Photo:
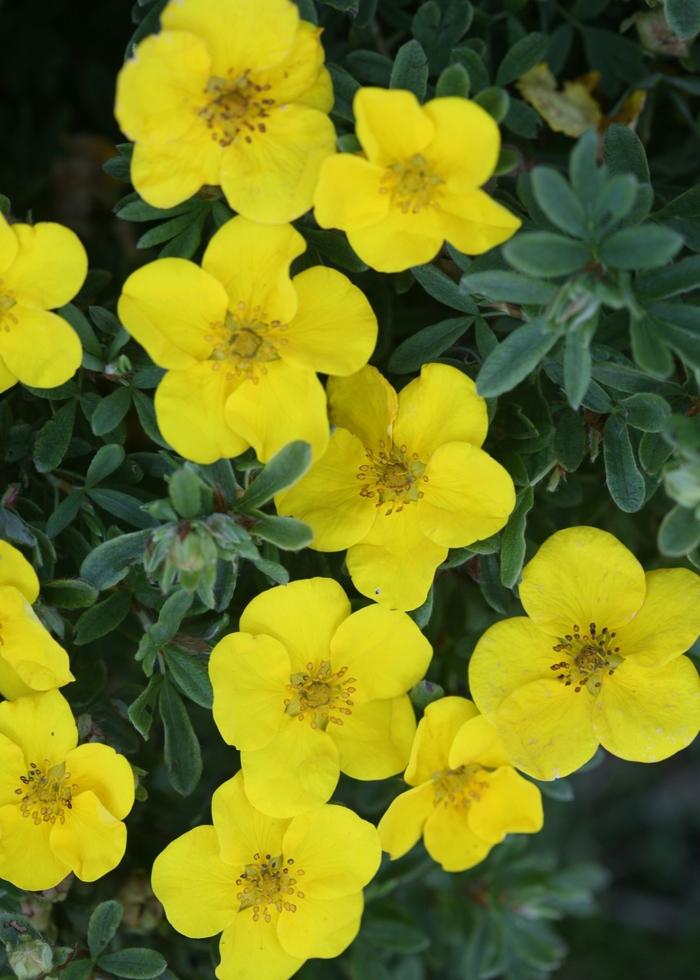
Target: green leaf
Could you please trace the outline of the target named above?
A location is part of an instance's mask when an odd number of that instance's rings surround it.
[[[93,911],[89,919],[87,935],[88,948],[92,957],[96,958],[101,954],[114,937],[123,917],[123,908],[119,902],[113,900],[100,903]]]
[[[531,174],[531,187],[537,203],[548,219],[560,229],[575,237],[586,238],[590,232],[585,211],[582,202],[562,175],[549,167],[536,166]]]
[[[127,494],[117,490],[96,488],[88,491],[88,495],[92,501],[111,514],[133,526],[143,528],[150,528],[158,522],[143,510],[139,500]]]
[[[188,228],[195,219],[195,217],[189,209],[187,212],[162,223],[146,231],[137,241],[137,248],[144,249],[169,241]]]
[[[525,534],[527,515],[534,505],[534,495],[532,487],[528,486],[518,494],[516,504],[502,533],[500,572],[502,584],[507,588],[513,588],[519,580],[525,556],[526,548]]]
[[[639,185],[635,177],[631,174],[617,174],[607,179],[601,191],[595,200],[592,211],[592,218],[597,225],[604,224],[603,230],[608,229],[628,215],[632,209],[637,199]]]
[[[662,554],[673,557],[679,557],[685,555],[700,543],[700,523],[693,510],[677,505],[667,513],[660,525],[658,536],[658,546]]]
[[[461,288],[461,284],[457,283],[433,264],[427,264],[411,268],[411,273],[426,293],[444,305],[462,312],[475,314],[479,311],[474,303]]]
[[[436,97],[457,97],[468,98],[470,90],[470,79],[467,69],[461,64],[457,63],[448,66],[443,70],[438,79],[435,93]]]
[[[86,581],[75,579],[55,579],[45,584],[43,588],[43,594],[47,604],[64,609],[70,609],[85,608],[93,605],[98,598],[99,592],[95,587]]]
[[[552,285],[528,278],[518,273],[498,270],[465,274],[460,281],[460,290],[466,293],[473,293],[497,302],[508,302],[529,305],[538,305],[546,303],[554,296],[555,289]]]
[[[320,230],[303,227],[302,231],[305,238],[318,250],[322,257],[329,260],[331,264],[351,272],[359,273],[367,270],[368,265],[355,254],[345,235],[329,230]]]
[[[46,523],[46,533],[49,538],[54,538],[70,525],[79,512],[85,499],[85,494],[80,490],[75,490],[67,495],[50,515]]]
[[[650,173],[645,151],[643,145],[634,131],[626,126],[615,123],[607,128],[604,139],[604,160],[613,175],[623,173],[631,173],[642,183],[650,183]]]
[[[187,520],[195,518],[200,512],[202,508],[202,485],[199,478],[190,466],[186,465],[176,470],[170,477],[168,483],[168,492],[171,503],[179,516]]]
[[[620,229],[606,238],[599,246],[599,256],[602,262],[609,267],[630,270],[652,268],[663,265],[671,260],[683,245],[683,238],[671,229],[651,224],[645,224],[639,226]]]
[[[165,762],[173,788],[183,796],[188,796],[194,789],[199,781],[202,771],[201,750],[187,711],[180,695],[166,676],[160,689],[159,706],[165,734],[164,751]]]
[[[604,176],[602,169],[598,167],[597,159],[598,149],[598,137],[595,130],[590,130],[580,137],[570,155],[569,162],[569,175],[573,192],[580,202],[590,203],[595,200],[600,190]]]
[[[131,222],[162,221],[191,211],[195,202],[189,200],[168,209],[163,209],[152,206],[137,196],[131,195],[116,206],[114,210],[117,217]]]
[[[583,460],[586,450],[586,429],[582,415],[578,412],[565,408],[559,417],[557,424],[555,438],[555,446],[559,462],[567,471],[572,472],[578,469]]]
[[[109,588],[117,583],[127,574],[129,564],[142,560],[147,542],[151,533],[149,529],[121,535],[103,542],[86,557],[81,566],[80,571],[82,578],[99,590]]]
[[[572,409],[577,410],[582,403],[587,392],[591,381],[592,361],[590,350],[590,334],[582,328],[567,335],[564,344],[563,369],[564,367],[563,384],[569,405]]]
[[[213,693],[206,662],[203,658],[191,655],[174,646],[170,645],[166,648],[165,657],[166,668],[179,689],[184,695],[202,707],[211,710],[213,702]]]
[[[645,497],[645,481],[637,465],[630,439],[627,425],[621,415],[611,415],[605,423],[603,442],[606,481],[611,496],[618,507],[626,513],[636,512],[642,507]]]
[[[591,259],[590,249],[582,243],[559,234],[543,231],[521,233],[504,246],[503,253],[508,262],[519,271],[537,277],[549,278],[571,274],[586,265]]]
[[[565,778],[561,778],[549,781],[542,781],[531,778],[531,780],[540,790],[543,795],[549,798],[562,802],[570,802],[574,800],[574,790],[569,780]]]
[[[102,347],[90,323],[83,313],[74,304],[67,304],[56,311],[60,316],[69,323],[78,335],[84,350],[98,359],[102,358]]]
[[[641,369],[658,378],[668,377],[673,371],[673,357],[664,342],[663,331],[653,318],[646,317],[639,320],[630,320],[630,335],[632,351],[634,359]]]
[[[651,393],[638,393],[621,400],[619,405],[628,424],[637,429],[647,432],[660,432],[664,430],[671,413],[671,409],[668,403],[661,396]]]
[[[503,59],[498,69],[496,80],[497,85],[504,86],[518,79],[537,64],[544,60],[549,43],[549,38],[545,33],[533,32],[522,37],[512,46]]]
[[[131,598],[129,592],[121,591],[113,594],[101,602],[93,606],[80,616],[75,625],[75,636],[74,641],[76,645],[84,645],[109,634],[118,627],[128,614],[131,606]]]
[[[474,101],[484,109],[498,123],[502,122],[508,113],[510,102],[510,97],[505,89],[497,87],[489,87],[482,90],[474,96]]]
[[[700,370],[700,306],[676,303],[658,303],[651,307],[650,312],[658,323],[664,343],[670,347],[688,364],[695,369]]]
[[[127,978],[127,980],[150,980],[161,976],[167,965],[161,954],[153,950],[136,948],[124,948],[112,953],[102,955],[97,961],[100,968],[109,972],[120,978]]]
[[[90,980],[93,974],[93,963],[91,959],[73,960],[61,969],[60,976],[61,980]]]
[[[683,40],[691,39],[700,32],[700,0],[666,0],[664,11],[665,17],[673,31]]]
[[[534,370],[558,339],[557,335],[544,327],[540,321],[533,321],[516,329],[488,355],[483,363],[477,379],[477,387],[480,394],[485,397],[494,397],[510,390],[526,378],[529,373]]]
[[[642,304],[656,301],[697,289],[700,282],[700,255],[693,255],[682,259],[675,263],[638,276],[635,281],[635,293]]]
[[[473,317],[458,317],[441,321],[419,330],[396,347],[389,359],[388,367],[393,373],[403,374],[415,372],[424,364],[435,359],[455,344],[468,329],[473,321]]]
[[[122,420],[131,406],[131,388],[124,386],[120,386],[99,402],[91,418],[92,431],[97,437],[112,431]]]
[[[149,680],[147,685],[127,709],[129,719],[134,727],[144,739],[148,740],[162,681],[162,675],[154,674]]]
[[[73,433],[76,411],[76,401],[70,401],[59,409],[53,417],[41,427],[36,436],[33,452],[33,460],[37,470],[42,473],[50,472],[59,466],[68,448]]]
[[[92,459],[88,468],[85,481],[86,487],[92,487],[99,483],[116,470],[121,465],[125,458],[125,450],[118,444],[109,444],[99,448]]]
[[[272,457],[238,501],[237,509],[248,511],[261,507],[282,490],[294,484],[309,468],[311,461],[311,449],[310,444],[299,440],[288,444]]]
[[[428,60],[424,50],[419,41],[413,39],[401,46],[396,55],[390,78],[390,89],[405,89],[412,92],[421,103],[426,96],[428,76]]]
[[[252,534],[277,546],[289,551],[297,551],[308,546],[313,539],[313,533],[310,527],[301,521],[294,518],[268,515],[258,512],[255,516],[255,524],[251,530]]]

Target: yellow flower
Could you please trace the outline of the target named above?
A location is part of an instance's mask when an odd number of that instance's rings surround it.
[[[382,818],[378,828],[383,848],[393,860],[407,853],[422,835],[428,854],[447,871],[461,871],[480,863],[493,847],[511,833],[535,833],[543,827],[543,812],[539,789],[515,771],[495,730],[470,701],[459,697],[446,697],[429,705],[419,725],[404,779],[412,788],[395,799]]]
[[[275,817],[289,817],[327,801],[334,791],[341,771],[359,780],[383,779],[405,769],[415,729],[415,718],[407,691],[424,676],[431,657],[431,647],[409,616],[373,605],[351,614],[350,604],[341,586],[331,579],[315,578],[269,589],[249,602],[240,619],[240,632],[225,636],[212,651],[209,668],[214,692],[214,718],[225,740],[240,749],[247,796],[256,808]]]
[[[54,690],[0,703],[0,876],[22,889],[34,891],[52,888],[72,872],[83,881],[93,881],[110,871],[121,861],[126,845],[126,828],[122,821],[131,809],[134,799],[134,778],[129,762],[109,746],[97,743],[87,743],[77,747],[78,733],[70,708],[61,694]]]
[[[433,99],[422,107],[410,91],[362,88],[354,98],[357,135],[365,154],[335,154],[323,163],[314,199],[315,217],[321,227],[344,229],[354,250],[371,267],[382,272],[397,272],[432,260],[446,240],[465,254],[481,254],[509,239],[520,226],[521,221],[479,189],[492,176],[499,155],[500,135],[495,121],[473,101],[454,97]]]
[[[18,382],[34,387],[45,388],[57,387],[70,379],[81,363],[82,349],[78,336],[63,318],[47,311],[67,304],[82,287],[87,273],[87,257],[84,249],[74,232],[58,224],[46,222],[33,225],[8,223],[0,212],[0,393]]]
[[[505,469],[480,448],[487,433],[487,407],[469,376],[447,365],[433,364],[423,366],[420,376],[397,393],[374,367],[367,367],[350,378],[328,382],[331,420],[336,426],[325,454],[296,485],[276,497],[278,511],[305,520],[314,532],[312,547],[324,552],[348,549],[347,566],[357,590],[380,603],[401,610],[416,608],[426,599],[437,566],[446,558],[449,547],[460,547],[490,536],[504,526],[515,502],[513,482]]]
[[[204,185],[221,185],[231,207],[252,220],[271,224],[294,220],[310,208],[321,162],[335,150],[335,131],[328,115],[334,101],[318,27],[300,20],[297,6],[289,0],[171,0],[161,15],[161,32],[144,40],[119,74],[115,112],[122,130],[136,143],[131,166],[132,183],[147,203],[166,209],[188,199]]]
[[[39,595],[39,582],[33,568],[20,552],[5,541],[0,540],[0,694],[7,698],[14,698],[37,691],[45,691],[68,684],[75,679],[70,671],[68,654],[51,636],[30,607]]]
[[[285,980],[296,972],[307,958],[331,958],[340,954],[357,936],[363,908],[363,887],[372,879],[379,865],[381,852],[377,830],[344,806],[324,805],[287,821],[261,815],[246,798],[241,772],[216,790],[212,800],[213,825],[197,826],[174,841],[158,856],[153,866],[152,887],[174,929],[191,938],[204,938],[223,932],[216,976],[220,980]]]
[[[266,226],[237,216],[218,230],[205,251],[201,266],[180,258],[161,258],[137,270],[126,281],[118,307],[120,318],[132,335],[144,346],[155,363],[168,369],[154,396],[157,418],[163,435],[181,455],[200,464],[238,455],[252,444],[260,460],[266,460],[290,440],[304,439],[318,455],[329,441],[325,392],[315,372],[344,375],[358,371],[367,361],[376,343],[377,320],[363,293],[339,272],[315,266],[290,279],[289,264],[306,249],[303,237],[290,225]]]
[[[527,615],[497,622],[480,638],[469,665],[469,683],[476,705],[496,727],[515,765],[539,779],[552,779],[572,773],[592,757],[599,744],[616,756],[632,761],[652,762],[667,758],[691,743],[700,728],[700,678],[689,658],[680,655],[690,647],[700,631],[700,576],[684,568],[663,569],[645,573],[636,558],[610,533],[591,527],[574,527],[552,534],[525,568],[519,594]]]

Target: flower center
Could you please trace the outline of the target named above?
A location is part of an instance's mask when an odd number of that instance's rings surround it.
[[[31,818],[35,824],[48,823],[65,823],[64,809],[72,810],[72,797],[78,786],[69,782],[71,774],[67,772],[63,763],[52,766],[46,760],[42,768],[32,761],[27,774],[20,777],[21,787],[15,789],[15,794],[22,797],[19,804],[22,815]]]
[[[304,898],[304,892],[296,888],[299,879],[305,872],[301,869],[294,869],[294,859],[284,860],[282,855],[274,856],[255,853],[253,857],[253,862],[245,866],[244,872],[236,879],[236,883],[241,889],[236,896],[239,901],[239,911],[253,908],[253,921],[259,921],[261,915],[266,923],[270,922],[274,911],[280,912],[284,910],[292,912],[296,911],[296,905],[289,900],[293,897]]]
[[[381,440],[378,451],[366,448],[365,452],[368,462],[360,466],[357,479],[364,482],[359,495],[368,498],[376,498],[376,506],[381,507],[388,503],[387,515],[401,511],[403,507],[423,497],[423,492],[419,487],[421,482],[428,482],[428,478],[425,474],[425,465],[415,453],[409,457],[406,446],[397,447],[392,443],[389,447]]]
[[[380,194],[391,194],[392,203],[404,213],[418,213],[422,208],[429,207],[439,209],[440,185],[444,184],[444,179],[432,171],[428,162],[422,155],[416,154],[407,160],[393,163],[386,168],[381,180]]]
[[[213,371],[220,371],[223,365],[228,369],[227,379],[232,380],[238,375],[258,383],[260,374],[267,374],[266,364],[279,358],[278,348],[287,343],[287,339],[281,335],[288,327],[277,320],[266,321],[260,307],[256,306],[249,309],[244,303],[239,303],[235,312],[227,312],[224,322],[213,324],[214,332],[206,336],[207,340],[215,344],[210,358]]]
[[[14,297],[8,293],[4,293],[0,292],[0,325],[7,333],[11,329],[11,325],[17,324],[17,318],[11,311],[16,304]]]
[[[482,793],[488,788],[488,784],[481,775],[487,771],[476,763],[471,765],[463,765],[455,769],[448,769],[437,772],[432,775],[434,787],[434,805],[449,807],[467,808],[474,802],[480,800]]]
[[[270,84],[258,85],[251,80],[248,69],[234,77],[233,69],[229,69],[226,78],[215,76],[210,77],[204,92],[205,104],[198,110],[198,114],[204,121],[211,133],[211,138],[222,147],[229,146],[241,132],[246,142],[252,142],[252,134],[266,132],[266,120],[276,101],[267,96]]]
[[[566,687],[574,685],[574,692],[579,693],[585,686],[590,694],[598,694],[605,674],[612,676],[623,659],[620,655],[620,647],[612,644],[617,633],[609,631],[606,627],[599,631],[594,623],[589,623],[588,632],[583,633],[578,625],[574,625],[572,633],[559,638],[559,642],[552,647],[555,652],[564,654],[566,659],[552,664],[549,668],[557,673],[557,679]]]
[[[312,728],[325,730],[329,723],[343,725],[343,720],[340,715],[351,716],[354,703],[351,697],[355,692],[356,688],[352,686],[357,680],[352,677],[346,677],[348,667],[342,667],[334,672],[329,661],[322,659],[316,667],[313,663],[307,663],[305,671],[292,674],[287,689],[290,696],[284,699],[285,713],[302,721],[308,718]]]

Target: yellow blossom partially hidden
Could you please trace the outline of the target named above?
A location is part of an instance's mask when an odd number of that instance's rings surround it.
[[[361,780],[384,779],[405,769],[415,729],[415,719],[407,691],[424,676],[431,658],[431,646],[408,615],[372,605],[353,613],[343,589],[333,579],[315,578],[273,588],[252,599],[240,618],[240,631],[224,637],[212,651],[209,668],[214,693],[213,716],[225,740],[239,749],[248,797],[256,808],[275,817],[289,817],[329,800],[342,772]]]
[[[493,847],[511,833],[534,833],[542,829],[543,819],[541,796],[536,786],[516,772],[494,728],[478,711],[471,701],[458,697],[446,697],[429,705],[419,724],[404,779],[412,788],[396,798],[383,816],[378,827],[383,849],[395,860],[412,848],[422,835],[428,853],[447,871],[461,871],[480,863]]]
[[[39,582],[33,568],[20,552],[7,542],[0,540],[0,694],[11,699],[38,691],[45,691],[62,686],[75,680],[69,668],[69,659],[65,650],[54,640],[35,614],[31,606],[39,595]]]
[[[478,707],[495,726],[516,766],[539,779],[552,779],[572,773],[590,759],[600,744],[615,755],[631,761],[654,762],[669,757],[691,743],[700,729],[700,679],[692,662],[682,654],[692,645],[700,631],[700,576],[685,568],[674,568],[645,572],[634,556],[610,533],[591,527],[573,527],[551,535],[524,569],[519,595],[527,616],[503,620],[490,627],[479,640],[469,666],[469,688]]]
[[[319,28],[299,19],[298,7],[289,0],[171,0],[161,15],[161,31],[142,40],[118,77],[115,113],[122,129],[135,144],[131,168],[132,182],[142,197],[155,207],[168,208],[188,199],[204,185],[221,185],[231,207],[252,220],[265,223],[280,223],[294,220],[310,208],[321,162],[335,150],[335,130],[328,116],[333,103],[332,85],[324,61]]]
[[[57,387],[70,379],[81,363],[82,347],[77,334],[63,318],[49,311],[68,303],[82,287],[87,273],[87,255],[75,233],[59,224],[44,222],[33,225],[8,222],[0,212],[0,393],[19,382],[33,387],[46,388]]]
[[[121,861],[126,845],[126,828],[123,821],[134,803],[134,778],[129,762],[109,746],[97,743],[78,744],[77,728],[68,704],[56,690],[0,703],[0,876],[22,889],[32,891],[52,888],[72,872],[82,881],[93,881],[110,871]]]
[[[377,320],[364,294],[341,273],[325,267],[311,267],[290,279],[290,263],[306,249],[303,237],[290,225],[259,225],[239,216],[224,224],[213,236],[202,258],[202,267],[181,258],[162,258],[140,268],[127,279],[117,309],[124,325],[156,363],[167,370],[154,396],[158,422],[165,439],[184,457],[202,464],[237,455],[252,445],[260,460],[266,461],[287,442],[299,439],[309,442],[316,456],[324,451],[329,435],[325,393],[316,372],[346,376],[361,369],[373,351],[377,335]]]
[[[174,841],[155,859],[151,884],[173,927],[187,937],[202,938],[222,933],[216,977],[220,980],[285,980],[294,974],[308,958],[335,958],[353,941],[358,932],[363,908],[363,890],[379,868],[381,850],[377,830],[346,807],[325,804],[286,821],[267,817],[252,806],[245,794],[243,776],[240,772],[215,792],[212,801],[213,825],[197,826]]]
[[[397,272],[432,260],[446,240],[462,252],[479,255],[509,239],[522,222],[480,189],[493,174],[501,147],[498,126],[487,112],[471,100],[455,97],[437,98],[421,106],[411,91],[361,88],[354,97],[357,136],[364,154],[336,154],[323,162],[314,198],[315,218],[321,227],[344,229],[354,250],[370,267],[382,272]]]
[[[309,523],[314,533],[312,547],[323,552],[347,549],[347,565],[357,590],[381,604],[400,610],[414,609],[425,600],[438,565],[446,558],[449,547],[462,547],[493,534],[504,526],[515,503],[514,487],[508,472],[481,448],[487,432],[486,402],[477,394],[474,382],[458,369],[442,364],[424,364],[420,376],[397,393],[374,367],[368,367],[349,378],[330,380],[328,387],[331,421],[336,425],[327,450],[298,483],[275,498],[278,511]]]

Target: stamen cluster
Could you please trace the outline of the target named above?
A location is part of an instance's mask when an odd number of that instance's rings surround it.
[[[284,699],[285,713],[302,721],[310,717],[311,728],[325,730],[330,722],[342,726],[343,720],[339,715],[351,716],[354,703],[352,696],[356,689],[352,686],[357,680],[353,677],[346,677],[348,667],[342,667],[334,672],[329,661],[322,659],[316,667],[312,662],[306,663],[306,671],[291,674],[288,689],[291,697]]]
[[[69,782],[71,774],[67,772],[63,763],[52,766],[46,760],[42,768],[31,761],[27,775],[19,777],[23,787],[15,789],[15,794],[23,797],[19,805],[23,817],[31,817],[35,825],[43,823],[65,823],[64,809],[72,810],[72,797],[78,786]]]
[[[612,676],[622,661],[619,646],[611,646],[616,634],[605,627],[599,632],[595,623],[590,622],[588,632],[583,633],[578,625],[574,625],[572,633],[559,638],[559,642],[552,649],[558,653],[565,653],[568,659],[564,659],[551,665],[551,671],[559,671],[557,679],[567,686],[575,685],[574,690],[577,694],[585,687],[593,694],[597,694],[602,686],[602,680],[605,674]]]
[[[260,85],[252,81],[249,68],[234,77],[234,69],[228,69],[227,78],[216,76],[209,77],[204,93],[207,102],[198,110],[198,114],[205,122],[211,133],[211,138],[224,148],[230,145],[242,130],[245,142],[252,143],[252,134],[266,132],[265,121],[276,101],[265,95],[271,88],[270,84]]]
[[[296,912],[297,905],[290,901],[291,897],[304,898],[304,892],[296,888],[298,878],[304,876],[304,871],[300,869],[293,870],[294,878],[291,869],[295,862],[291,857],[285,861],[282,855],[274,856],[267,854],[263,857],[256,852],[253,856],[253,862],[245,866],[245,870],[236,881],[236,885],[242,887],[236,896],[239,901],[239,912],[252,907],[254,921],[259,921],[261,916],[267,923],[271,922],[272,915],[270,910]]]
[[[362,497],[376,498],[376,507],[389,503],[386,515],[401,511],[407,505],[422,498],[424,494],[419,488],[420,481],[428,483],[428,478],[425,474],[425,465],[415,452],[409,456],[406,445],[398,447],[393,444],[388,445],[380,441],[378,450],[366,449],[365,452],[368,462],[360,466],[357,479],[366,482],[359,492]]]

